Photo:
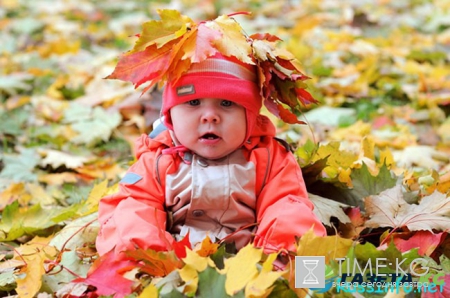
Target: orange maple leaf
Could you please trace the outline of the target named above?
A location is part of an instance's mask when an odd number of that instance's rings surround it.
[[[106,77],[108,79],[118,79],[134,83],[136,88],[140,85],[150,80],[150,85],[151,85],[160,80],[167,68],[170,56],[170,51],[172,47],[172,43],[168,43],[158,50],[156,45],[149,46],[143,51],[122,56],[112,74]]]

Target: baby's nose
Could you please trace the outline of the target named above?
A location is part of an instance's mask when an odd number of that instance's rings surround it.
[[[206,109],[202,116],[202,122],[205,123],[219,123],[220,121],[220,117],[216,111],[214,110],[216,109],[208,108],[210,109]]]

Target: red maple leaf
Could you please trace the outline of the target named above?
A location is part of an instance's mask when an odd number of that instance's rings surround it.
[[[414,248],[419,248],[418,254],[422,256],[426,255],[427,256],[431,256],[433,252],[440,244],[444,240],[447,233],[443,232],[436,234],[429,231],[416,231],[414,235],[407,239],[403,239],[398,237],[394,237],[394,243],[398,249],[402,252],[408,251]]]
[[[189,240],[189,231],[186,236],[180,241],[176,242],[173,243],[173,248],[178,258],[181,259],[185,258],[187,254],[186,253],[186,248],[188,248],[192,250],[191,244]]]
[[[133,282],[123,277],[122,273],[130,270],[138,266],[136,262],[129,260],[119,260],[112,251],[96,260],[89,271],[86,278],[78,278],[72,281],[75,283],[83,283],[96,287],[95,293],[99,296],[109,296],[114,295],[115,298],[120,298],[130,294],[133,290],[132,288]]]

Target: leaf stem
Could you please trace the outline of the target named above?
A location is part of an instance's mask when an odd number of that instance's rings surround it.
[[[0,245],[3,245],[13,250],[21,259],[24,263],[26,267],[28,265],[26,261],[23,257],[21,253],[17,250],[16,249],[14,246],[4,243],[1,243],[0,241]]]

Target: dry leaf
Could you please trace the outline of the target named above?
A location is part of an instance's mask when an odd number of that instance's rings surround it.
[[[384,191],[378,195],[368,196],[365,200],[367,215],[371,217],[366,223],[366,227],[386,227],[401,228],[406,227],[411,231],[426,230],[430,231],[435,230],[446,230],[450,229],[450,199],[446,195],[436,191],[430,195],[423,197],[418,205],[414,204],[408,204],[403,198],[402,189],[402,185],[399,184],[394,187]]]
[[[349,205],[343,204],[333,200],[324,198],[320,196],[312,194],[307,194],[315,206],[314,210],[314,214],[321,220],[321,222],[328,226],[332,226],[330,221],[331,217],[336,217],[340,222],[345,223],[351,223],[350,219],[345,213],[342,208],[349,207]]]
[[[42,285],[42,277],[45,273],[44,261],[55,257],[57,252],[55,248],[47,245],[53,236],[47,238],[36,237],[32,240],[16,249],[14,260],[22,260],[22,258],[26,261],[27,265],[21,268],[21,273],[25,273],[25,278],[16,278],[17,286],[16,290],[20,298],[29,298],[35,297]]]

